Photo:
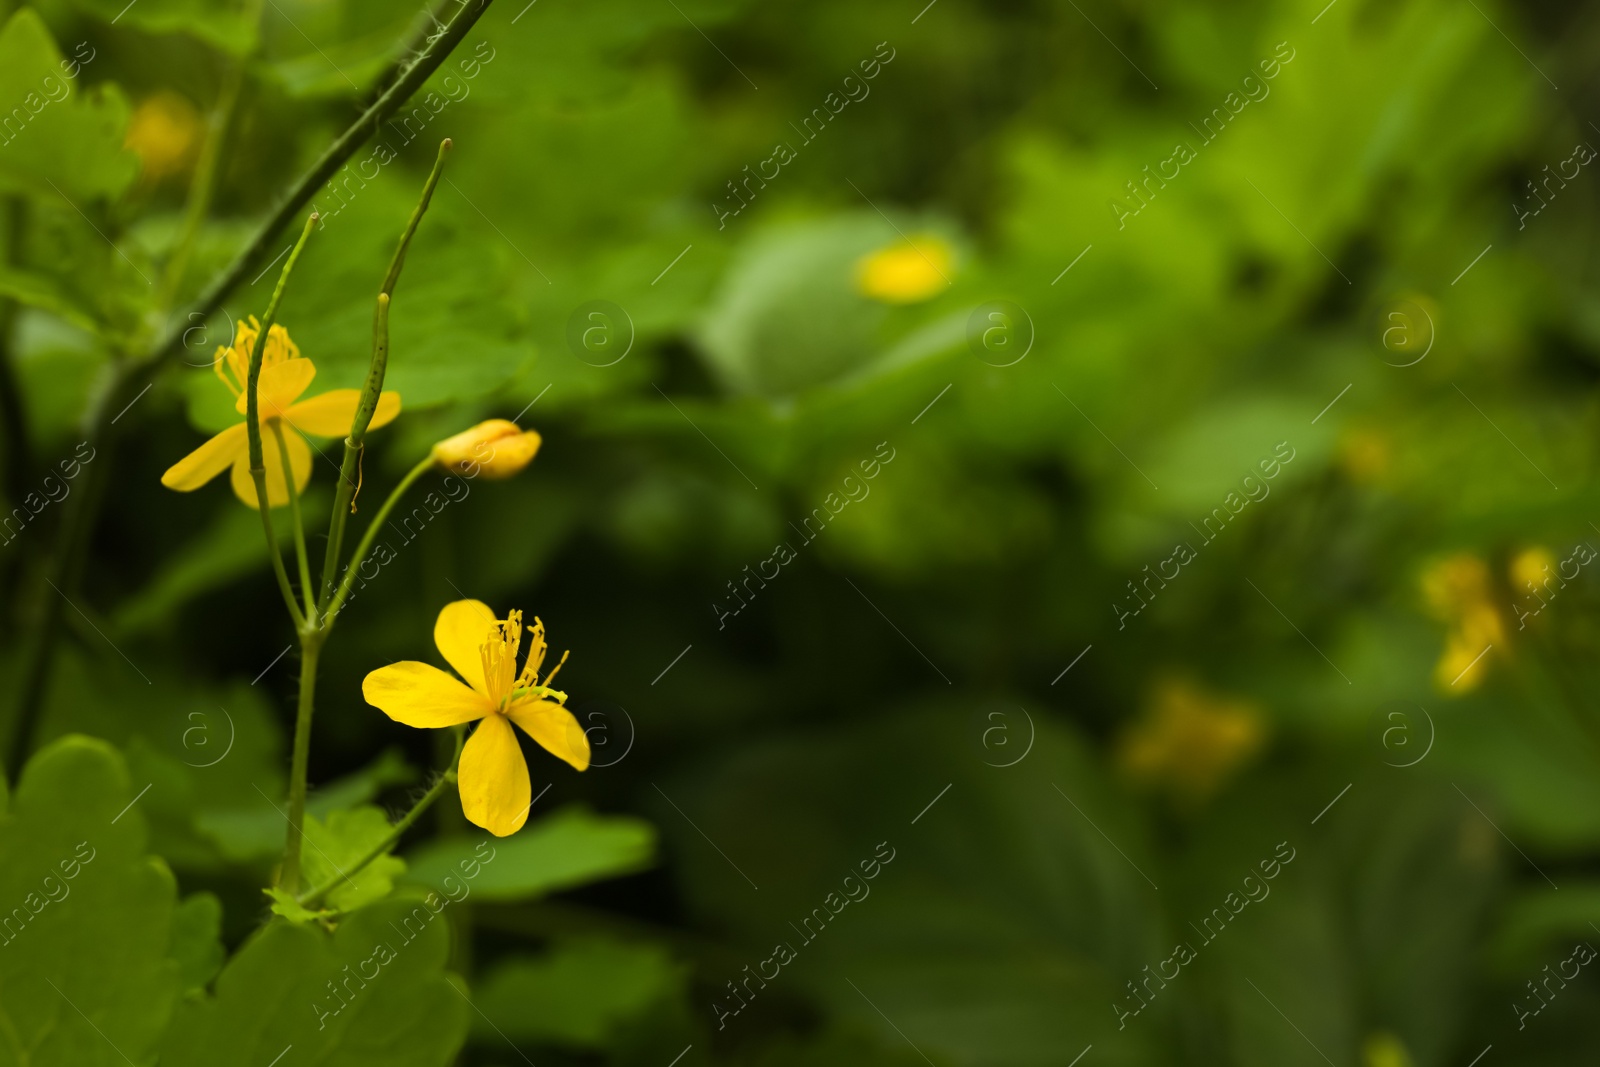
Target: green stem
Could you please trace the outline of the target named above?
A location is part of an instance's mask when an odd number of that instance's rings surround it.
[[[226,268],[216,275],[190,307],[190,315],[180,316],[139,357],[126,359],[91,408],[85,421],[87,441],[107,455],[100,463],[110,465],[113,440],[110,423],[150,383],[131,371],[157,363],[170,352],[181,347],[189,322],[209,317],[248,274],[283,226],[311,200],[318,188],[352,157],[365,141],[417,91],[462,41],[494,0],[482,0],[460,11],[445,30],[420,57],[403,56],[378,82],[388,87],[290,188],[285,197]],[[49,662],[53,655],[55,627],[41,626],[24,669],[33,682],[23,685],[24,694],[14,718],[13,737],[25,739],[8,753],[9,760],[21,760],[47,686]],[[64,557],[68,546],[88,543],[98,516],[98,496],[92,498],[80,489],[72,498],[78,505],[66,504],[61,526],[44,564],[47,573],[62,573],[71,569]]]
[[[388,318],[390,301],[388,294],[380,293],[377,299],[373,332],[373,346],[368,375],[349,436],[344,440],[344,452],[330,522],[324,562],[321,603],[329,600],[341,550],[344,531],[349,514],[354,511],[354,497],[359,484],[360,467],[365,433],[376,406],[375,398],[371,405],[367,404],[368,393],[375,397],[380,393],[386,369],[389,346]]]
[[[283,562],[272,523],[259,420],[259,381],[264,348],[272,327],[290,275],[318,217],[314,212],[307,219],[301,235],[283,268],[263,318],[250,355],[246,388],[246,422],[248,446],[249,470],[257,494],[257,507],[261,516],[270,559],[288,610],[298,629],[305,628],[306,618],[296,603]],[[285,481],[292,481],[292,471],[284,470]]]
[[[359,567],[364,561],[380,528],[408,489],[425,473],[435,467],[435,460],[431,454],[413,467],[391,493],[369,524],[366,531],[353,554],[335,594],[329,602],[323,617],[325,627],[332,626],[348,597]]]
[[[399,279],[410,243],[431,201],[432,196],[442,175],[443,163],[453,144],[451,138],[445,138],[440,144],[435,161],[418,202],[399,241],[380,292],[392,295]]]
[[[298,568],[306,618],[315,621],[315,604],[313,597],[311,574],[304,533],[299,495],[280,419],[274,419],[270,423],[275,436],[289,496],[293,521]]]
[[[32,745],[43,710],[54,659],[54,648],[69,590],[74,589],[88,547],[90,524],[86,518],[96,509],[104,493],[111,427],[104,424],[105,434],[93,435],[95,427],[103,424],[91,422],[92,462],[86,464],[74,492],[64,502],[61,524],[40,569],[39,614],[31,624],[33,640],[26,657],[14,711],[6,757],[6,769],[12,784],[16,782]],[[123,374],[123,365],[112,363],[112,389]]]
[[[393,848],[403,835],[432,805],[449,785],[457,781],[457,769],[464,739],[464,727],[454,727],[455,750],[449,766],[411,810],[391,828],[391,832],[353,865],[324,884],[302,894],[296,901],[303,907],[313,908],[332,890]]]
[[[297,708],[291,767],[287,834],[279,886],[289,893],[297,892],[300,884],[304,813],[306,800],[311,725],[314,713],[314,698],[317,668],[323,636],[309,627],[301,627],[300,634],[302,660],[298,691]]]
[[[374,316],[372,353],[368,373],[345,446],[340,479],[331,516],[323,572],[323,585],[317,602],[324,606],[331,603],[345,528],[358,485],[357,478],[364,438],[381,395],[389,351],[389,312],[392,294],[400,275],[409,246],[441,176],[443,163],[453,143],[447,138],[441,142],[435,162],[416,206],[402,235],[377,298]]]
[[[360,146],[419,89],[465,37],[493,1],[479,0],[464,5],[441,35],[418,57],[371,106],[365,110],[301,177],[233,261],[198,297],[191,310],[203,319],[219,308],[230,291],[243,279],[286,223],[298,214],[324,184],[347,162]],[[188,317],[183,317],[151,346],[144,359],[153,362],[180,345]]]

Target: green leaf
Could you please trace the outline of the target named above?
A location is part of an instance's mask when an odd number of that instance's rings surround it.
[[[315,921],[332,919],[333,914],[329,909],[321,908],[311,909],[299,903],[296,894],[277,887],[270,887],[263,892],[272,901],[270,908],[272,913],[297,924],[303,924]]]
[[[737,391],[767,396],[784,396],[863,370],[875,354],[877,332],[890,314],[887,308],[860,295],[853,287],[854,264],[860,257],[896,239],[893,226],[875,215],[854,214],[826,222],[782,229],[755,239],[729,270],[727,283],[710,313],[702,335],[706,359],[726,384]]]
[[[445,966],[450,944],[446,899],[430,896],[430,901],[390,899],[353,914],[330,934],[316,926],[273,922],[243,946],[217,977],[214,995],[181,1006],[161,1050],[162,1067],[212,1067],[219,1063],[270,1064],[292,1047],[299,1062],[358,1067],[443,1067],[451,1062],[466,1035],[470,1007]]]
[[[344,873],[389,834],[392,828],[386,813],[380,808],[368,805],[351,810],[335,811],[322,820],[308,813],[304,822],[306,848],[303,853],[304,881],[308,888],[315,888],[331,882],[339,887],[327,894],[326,903],[339,911],[352,911],[387,896],[392,891],[394,879],[405,873],[406,863],[399,858],[384,854],[353,874]]]
[[[202,892],[193,894],[180,903],[174,913],[170,954],[180,965],[180,989],[187,994],[203,989],[222,967],[224,955],[221,939],[222,904],[212,893]]]
[[[79,7],[121,26],[130,26],[155,34],[185,33],[239,56],[247,54],[254,45],[257,37],[255,8],[245,0],[142,0],[130,5],[124,0],[75,0]]]
[[[513,958],[489,973],[475,1001],[484,1015],[473,1028],[485,1040],[493,1040],[497,1030],[513,1041],[526,1040],[588,1050],[605,1050],[622,1030],[665,999],[682,993],[686,972],[661,947],[629,944],[603,939],[588,939],[561,944],[541,958]]]
[[[120,756],[106,743],[76,736],[56,741],[34,756],[23,772],[9,811],[0,820],[0,935],[0,1062],[46,1067],[121,1067],[129,1062],[149,1062],[170,1015],[186,968],[182,960],[202,956],[204,936],[192,928],[196,916],[177,917],[175,880],[163,862],[145,853],[145,824],[134,785]]]
[[[1123,983],[1147,960],[1159,959],[1158,901],[1169,890],[1136,807],[1106,780],[1094,751],[1043,708],[1030,705],[1031,728],[1013,703],[957,710],[932,706],[752,746],[663,790],[694,825],[662,802],[684,891],[700,919],[730,932],[741,954],[708,980],[730,1030],[759,1026],[759,1012],[808,993],[833,1017],[876,1033],[887,1048],[901,1042],[896,1025],[935,1063],[1030,1065],[1064,1064],[1098,1033],[1116,1030],[1111,1005]],[[1126,1063],[1161,1063],[1159,1027],[1128,1027],[1112,1057]],[[771,980],[742,1011],[723,986],[760,970]],[[713,1029],[723,1016],[708,1002],[699,1009]],[[1002,723],[1012,744],[990,748]],[[778,945],[794,953],[784,965]]]
[[[651,825],[635,817],[595,815],[582,805],[572,805],[528,827],[512,837],[494,842],[488,858],[462,838],[429,844],[411,857],[406,881],[447,889],[446,878],[471,878],[471,892],[487,900],[521,900],[643,870],[654,862],[655,832]],[[475,862],[482,864],[475,877],[466,873]]]
[[[478,230],[483,221],[450,185],[441,184],[408,252],[405,268],[394,294],[390,322],[392,344],[384,388],[400,393],[405,411],[491,394],[519,372],[534,354],[523,338],[525,313],[515,304],[497,260],[513,251],[487,243]],[[368,182],[355,172],[341,173],[313,206],[326,214],[299,263],[279,320],[319,370],[307,398],[334,388],[361,386],[370,360],[373,307],[387,265],[421,188],[423,178],[392,164]]]
[[[114,84],[83,88],[84,66],[98,57],[87,41],[76,46],[72,58],[64,59],[44,23],[32,9],[22,7],[0,30],[0,98],[10,109],[0,126],[0,188],[29,193],[57,205],[64,196],[82,208],[82,201],[118,195],[136,176],[137,159],[122,146],[129,107]]]
[[[81,307],[50,278],[11,266],[0,266],[0,295],[11,297],[20,303],[52,313],[84,331],[95,334],[99,325],[93,315]]]
[[[285,819],[281,800],[270,803],[252,787],[226,806],[218,805],[199,812],[194,819],[196,827],[212,839],[224,853],[239,860],[269,861],[278,855],[284,845]],[[369,801],[384,787],[411,780],[412,775],[394,750],[386,750],[372,765],[317,788],[308,800],[307,809],[310,814],[322,816]]]

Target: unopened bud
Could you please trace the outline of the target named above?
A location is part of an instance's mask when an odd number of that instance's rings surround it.
[[[541,436],[535,431],[524,431],[514,423],[503,419],[490,419],[433,445],[432,455],[439,465],[451,471],[470,477],[482,476],[492,480],[504,479],[515,475],[532,461],[541,444]]]

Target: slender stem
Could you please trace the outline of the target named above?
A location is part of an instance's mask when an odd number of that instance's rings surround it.
[[[319,188],[335,174],[371,135],[415,93],[461,42],[493,1],[466,2],[442,33],[416,58],[381,96],[354,121],[293,186],[274,212],[267,218],[231,264],[208,285],[191,308],[203,318],[210,315],[245,276],[284,225],[304,208]],[[157,360],[181,344],[187,318],[182,318],[153,344],[144,358],[149,361]]]
[[[379,396],[386,368],[389,345],[388,315],[390,299],[387,294],[379,293],[375,312],[373,348],[368,375],[349,436],[344,440],[344,452],[330,522],[324,562],[321,603],[329,600],[338,566],[345,526],[349,515],[354,509],[354,497],[359,484],[359,475],[365,433],[376,406],[376,401],[368,408],[367,395]]]
[[[404,265],[405,258],[410,244],[442,175],[443,164],[453,144],[451,138],[445,138],[440,144],[435,161],[418,202],[399,241],[380,292],[392,295]]]
[[[391,493],[369,524],[366,531],[353,554],[335,594],[324,611],[324,627],[332,626],[348,597],[359,567],[364,561],[380,528],[408,489],[425,473],[436,466],[432,453],[413,467]]]
[[[390,851],[403,835],[432,805],[448,786],[456,782],[458,765],[464,738],[464,727],[454,727],[455,749],[449,766],[411,810],[398,822],[393,825],[389,834],[353,865],[324,884],[302,894],[296,901],[303,907],[312,908],[331,891],[375,860]]]
[[[300,633],[302,659],[299,683],[288,800],[288,824],[284,855],[279,881],[279,886],[289,893],[297,893],[300,884],[304,813],[307,793],[307,776],[317,668],[323,636],[313,629],[302,627]]]
[[[315,606],[309,561],[306,547],[299,496],[284,435],[281,419],[273,419],[270,424],[275,436],[290,500],[302,597],[304,601],[306,618],[315,621]]]
[[[74,492],[63,503],[63,519],[40,570],[39,614],[32,622],[33,640],[27,656],[15,706],[5,765],[10,779],[15,784],[31,747],[42,711],[54,658],[54,648],[69,590],[74,588],[89,541],[90,524],[85,518],[97,508],[106,486],[111,425],[91,422],[89,442],[91,449],[90,462],[86,463]],[[111,364],[112,389],[125,371],[123,364]]]
[[[246,418],[249,470],[257,494],[257,507],[261,516],[270,559],[288,610],[297,628],[304,628],[306,620],[295,600],[283,562],[273,526],[261,437],[259,415],[259,380],[264,350],[290,275],[318,217],[313,212],[308,218],[300,236],[282,270],[262,321],[250,355],[246,389]],[[286,469],[283,473],[286,481],[292,481],[292,472]]]
[[[369,370],[347,440],[330,525],[323,571],[323,583],[318,602],[325,606],[331,602],[345,527],[358,485],[356,480],[364,437],[380,399],[389,353],[389,334],[388,317],[392,294],[400,275],[410,243],[431,201],[431,197],[441,176],[445,159],[453,144],[447,137],[441,142],[435,162],[393,256],[377,299],[374,316],[373,347]]]
[[[389,86],[296,182],[227,268],[216,274],[191,306],[191,315],[180,316],[137,358],[128,358],[90,407],[85,423],[85,438],[95,447],[110,454],[114,437],[109,425],[148,383],[130,371],[157,363],[182,344],[189,323],[212,315],[260,258],[281,228],[309,202],[317,189],[335,173],[388,118],[407,102],[463,40],[494,0],[479,0],[460,12],[419,57],[403,56],[378,82]],[[46,689],[57,627],[41,624],[28,658],[22,696],[13,719],[13,745],[7,761],[22,760]],[[69,546],[88,543],[98,516],[98,495],[85,494],[80,487],[64,510],[60,531],[44,563],[47,573],[65,573],[70,567],[65,557]],[[47,600],[46,615],[59,616],[59,606]]]

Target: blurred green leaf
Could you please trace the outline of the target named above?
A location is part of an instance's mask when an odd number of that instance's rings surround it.
[[[354,874],[344,873],[388,835],[392,828],[385,810],[372,805],[353,809],[334,811],[322,819],[308,813],[304,821],[306,849],[303,855],[303,881],[309,889],[332,883],[336,886],[325,898],[329,907],[346,912],[368,905],[388,895],[392,889],[394,880],[405,873],[405,861],[385,853]]]
[[[475,855],[483,866],[470,883],[471,892],[485,900],[505,901],[531,898],[646,869],[654,862],[655,831],[650,824],[633,817],[595,815],[580,805],[572,805],[530,825],[511,837],[494,842],[491,859],[486,860],[461,838],[425,845],[409,858],[405,882],[445,888],[447,878],[459,879]]]
[[[0,31],[0,99],[8,109],[3,131],[4,151],[0,153],[0,187],[29,194],[54,205],[65,197],[76,209],[85,210],[88,201],[119,195],[136,174],[136,159],[122,147],[128,112],[127,104],[115,85],[101,84],[87,89],[77,80],[98,54],[86,41],[74,47],[71,58],[65,60],[38,14],[25,6],[12,15]]]
[[[222,905],[212,893],[202,892],[185,897],[175,910],[173,918],[171,955],[180,965],[180,989],[187,994],[203,990],[220,969],[225,958],[221,940]]]
[[[76,736],[58,740],[35,755],[24,770],[7,813],[0,820],[0,899],[6,902],[0,969],[0,1018],[9,1062],[80,1067],[150,1061],[173,1008],[189,960],[210,950],[178,906],[175,880],[164,863],[145,853],[145,816],[135,808],[144,787],[134,784],[121,757],[106,743]]]
[[[502,963],[487,975],[476,1001],[484,1017],[473,1028],[485,1040],[498,1033],[514,1041],[522,1040],[577,1049],[602,1050],[656,1003],[682,992],[685,974],[663,948],[595,939],[560,942],[549,953],[536,958],[513,958]]]
[[[245,56],[254,47],[257,39],[256,24],[259,9],[246,0],[140,0],[133,4],[120,3],[116,0],[72,0],[75,4],[111,23],[125,23],[151,34],[188,34],[238,56]]]
[[[290,1048],[350,1067],[444,1067],[452,1062],[466,1034],[470,1007],[455,981],[444,969],[449,946],[448,919],[417,900],[391,899],[356,912],[329,934],[313,926],[272,922],[230,959],[216,980],[214,995],[182,1005],[162,1046],[161,1062],[172,1067],[208,1067],[222,1060],[268,1064]]]

